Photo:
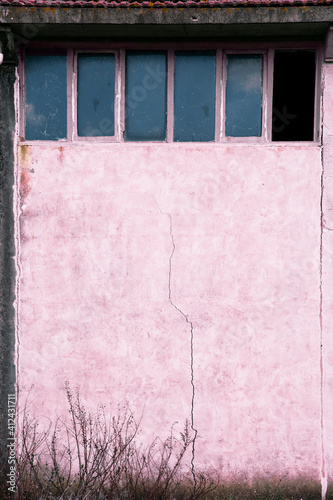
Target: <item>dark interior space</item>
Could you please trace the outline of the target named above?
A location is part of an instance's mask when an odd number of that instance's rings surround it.
[[[312,141],[314,138],[314,112],[315,90],[315,70],[316,64],[314,51],[276,51],[274,61],[273,100],[272,133],[272,141]]]

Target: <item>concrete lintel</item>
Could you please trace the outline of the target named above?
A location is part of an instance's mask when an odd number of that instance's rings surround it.
[[[300,23],[333,23],[333,6],[314,6],[268,7],[264,6],[256,7],[186,8],[164,8],[112,8],[104,9],[98,8],[28,7],[0,7],[0,23],[15,24],[56,24],[112,24],[116,25],[121,24],[183,24],[188,25],[241,24]]]

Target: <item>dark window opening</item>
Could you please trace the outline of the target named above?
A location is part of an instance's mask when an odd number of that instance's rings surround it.
[[[274,61],[273,98],[272,133],[272,141],[313,141],[314,137],[314,112],[315,90],[315,51],[291,51],[293,52],[276,51]]]

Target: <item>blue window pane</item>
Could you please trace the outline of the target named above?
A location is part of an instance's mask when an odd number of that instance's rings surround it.
[[[126,61],[126,127],[125,136],[126,140],[135,141],[162,141],[166,139],[166,112],[167,108],[166,61],[166,54],[161,52],[138,52],[134,53],[128,53]]]
[[[86,137],[89,136],[114,136],[114,112],[115,90],[115,58],[114,54],[78,54],[78,135]]]
[[[226,136],[237,137],[261,136],[262,124],[262,55],[229,55],[227,58],[227,76],[226,99]]]
[[[174,141],[214,141],[215,137],[215,52],[177,52],[175,58],[174,101]]]
[[[56,140],[66,138],[67,134],[67,55],[26,55],[25,66],[26,104],[25,117],[26,121],[25,134],[26,140]]]

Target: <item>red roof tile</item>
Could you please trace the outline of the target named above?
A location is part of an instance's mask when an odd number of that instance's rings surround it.
[[[326,5],[333,4],[333,0],[0,0],[0,6],[30,6],[53,7],[57,6],[64,7],[97,7],[101,8],[116,7],[148,7],[152,8],[175,7],[196,7],[251,6],[278,6],[284,5],[288,6],[299,5]]]

